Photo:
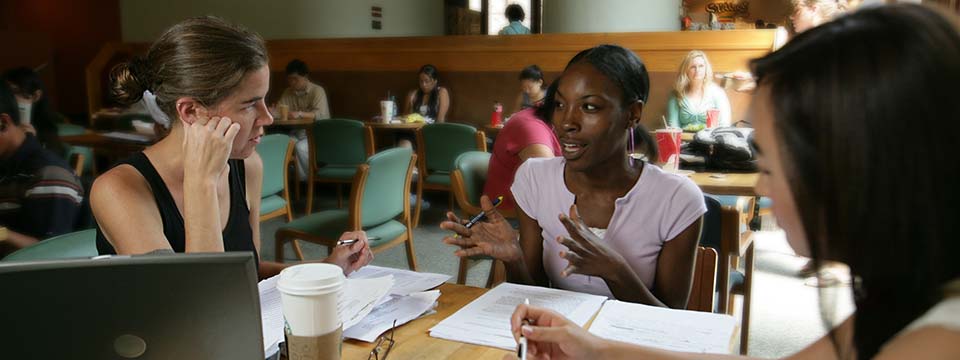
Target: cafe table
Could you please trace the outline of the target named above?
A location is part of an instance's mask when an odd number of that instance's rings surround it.
[[[393,335],[394,344],[388,355],[387,359],[492,359],[501,360],[504,355],[512,353],[511,351],[435,338],[429,336],[428,330],[489,290],[487,289],[449,283],[444,283],[439,289],[441,293],[435,313],[412,321],[396,328]],[[349,339],[344,341],[342,348],[342,359],[367,359],[375,344]]]
[[[759,173],[734,173],[712,172],[695,172],[689,176],[700,188],[703,192],[716,195],[758,196],[755,187],[759,177]]]
[[[436,313],[419,318],[403,325],[397,326],[393,334],[394,345],[389,352],[387,359],[459,359],[502,360],[504,356],[515,352],[496,348],[469,344],[430,337],[429,329],[459,310],[488,291],[488,289],[450,283],[446,283],[438,287],[441,293],[436,309]],[[375,344],[356,340],[348,339],[343,342],[342,349],[342,359],[367,359]],[[736,340],[734,335],[731,339],[731,351]],[[594,319],[592,319],[586,325],[587,329]]]
[[[93,148],[96,153],[112,160],[120,159],[132,153],[140,152],[160,139],[152,137],[142,141],[125,139],[109,136],[108,133],[89,132],[77,135],[60,136],[59,138],[63,143],[74,146],[81,146]],[[134,133],[128,133],[132,135],[143,136],[142,134]],[[116,134],[126,134],[119,132],[113,132]]]

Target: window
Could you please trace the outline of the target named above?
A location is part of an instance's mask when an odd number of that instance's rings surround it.
[[[508,5],[517,4],[523,8],[525,14],[525,18],[522,22],[524,26],[533,29],[532,22],[533,14],[531,0],[487,0],[488,4],[487,21],[487,35],[497,35],[501,29],[510,23],[506,18],[505,14],[505,10]],[[472,10],[475,0],[471,0],[470,5]]]

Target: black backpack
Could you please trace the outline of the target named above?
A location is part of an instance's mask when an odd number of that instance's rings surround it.
[[[698,163],[703,164],[706,168],[714,170],[741,171],[757,171],[756,158],[751,145],[754,129],[742,127],[719,127],[699,131],[694,135],[694,140],[682,148],[683,160],[694,164]]]

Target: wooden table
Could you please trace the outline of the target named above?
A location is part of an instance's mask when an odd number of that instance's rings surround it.
[[[440,287],[441,295],[438,300],[437,313],[414,320],[397,328],[394,335],[395,344],[389,354],[387,359],[492,359],[501,360],[503,356],[513,352],[500,349],[451,341],[430,337],[427,331],[432,327],[458,310],[488,291],[488,289],[446,283]],[[342,349],[342,359],[366,359],[375,344],[354,340],[345,340]]]
[[[423,122],[405,123],[407,122],[399,123],[385,123],[379,122],[369,121],[365,124],[376,130],[385,130],[389,131],[394,130],[415,130],[422,127],[426,124]]]
[[[154,139],[148,142],[139,142],[108,137],[100,133],[91,132],[86,134],[63,136],[60,137],[61,142],[71,145],[90,147],[100,154],[112,158],[119,158],[135,152],[141,151],[159,139]]]
[[[275,119],[273,123],[268,126],[285,126],[303,128],[309,128],[315,121],[311,119],[297,119],[279,120]]]
[[[483,129],[487,135],[492,138],[497,136],[502,129],[504,125],[502,124],[498,126],[494,126],[489,124],[484,124]]]
[[[707,172],[696,172],[689,177],[700,187],[703,192],[718,195],[754,196],[758,196],[755,187],[759,177],[759,173],[729,173]]]

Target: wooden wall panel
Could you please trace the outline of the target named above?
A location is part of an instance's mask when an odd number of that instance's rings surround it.
[[[312,78],[326,88],[333,116],[360,119],[368,119],[379,111],[379,102],[389,91],[401,100],[416,86],[416,70],[425,63],[435,64],[441,71],[441,84],[450,90],[452,106],[448,118],[453,121],[478,125],[488,121],[494,100],[503,102],[509,111],[519,90],[517,75],[522,68],[530,64],[537,64],[546,71],[548,80],[553,80],[571,58],[579,51],[602,43],[614,43],[630,48],[642,58],[651,74],[651,94],[642,120],[650,126],[656,126],[665,109],[666,100],[683,56],[691,49],[703,50],[708,54],[716,72],[746,70],[748,61],[768,53],[772,47],[774,30],[739,30],[691,32],[595,34],[552,34],[504,37],[490,36],[461,36],[398,38],[281,40],[268,41],[272,76],[270,101],[274,101],[285,87],[283,70],[289,61],[298,58],[307,62],[313,71]],[[104,67],[118,53],[145,50],[145,44],[112,44],[104,48],[88,69],[89,89],[105,89]],[[735,121],[741,118],[750,95],[729,92]],[[91,111],[100,108],[91,102]]]

